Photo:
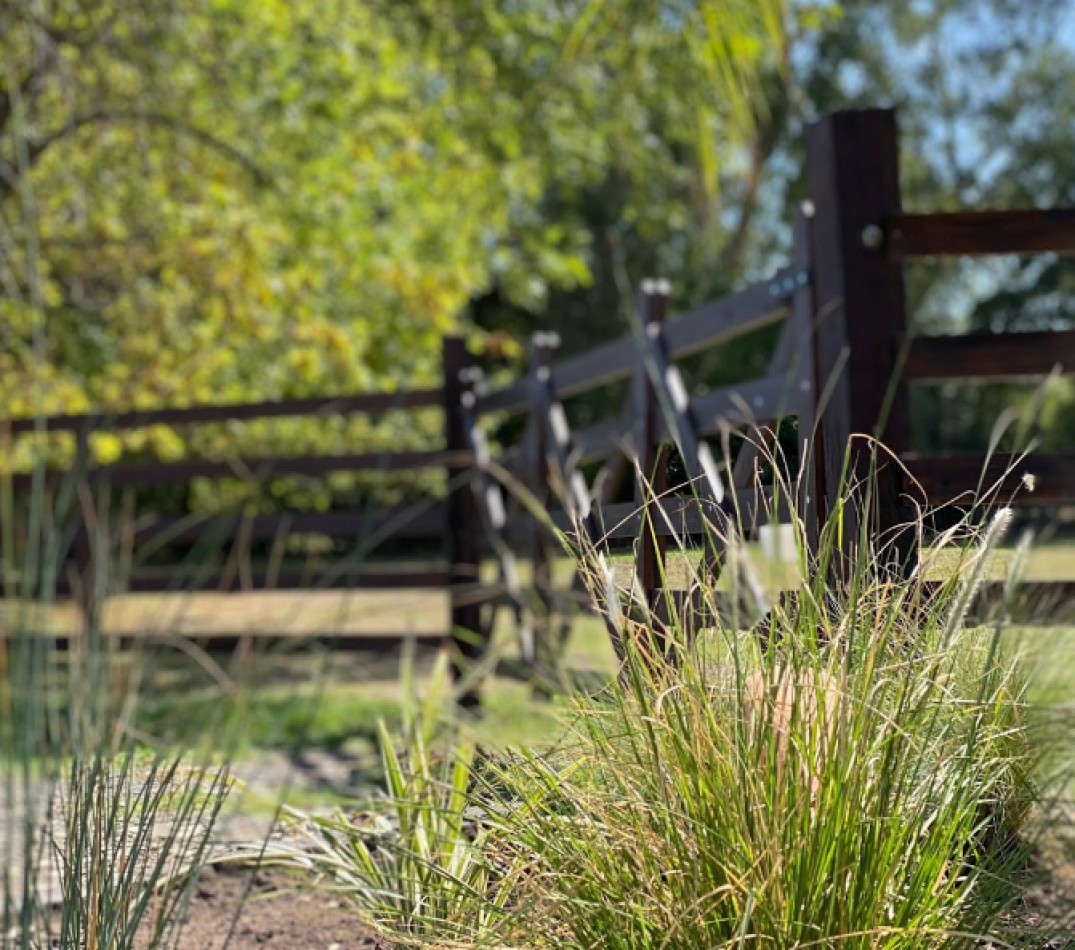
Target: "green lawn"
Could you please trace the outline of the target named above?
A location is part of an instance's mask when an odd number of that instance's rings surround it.
[[[103,623],[106,632],[129,635],[156,634],[204,636],[216,633],[247,634],[286,633],[298,636],[312,633],[426,634],[444,631],[447,621],[448,598],[444,591],[373,591],[278,591],[237,594],[202,593],[132,594],[111,598],[105,605]],[[5,599],[0,602],[0,624],[10,629],[16,624],[15,612],[23,611],[24,623],[54,634],[73,633],[79,629],[78,613],[71,603],[61,603],[46,609]],[[1027,580],[1075,580],[1075,543],[1065,542],[1033,549],[1026,572]],[[764,558],[758,545],[749,546],[764,581],[771,587],[797,586],[797,566]],[[698,551],[668,555],[667,576],[671,588],[686,587],[697,572],[701,556]],[[632,572],[632,555],[626,552],[611,559],[619,582],[628,583]],[[562,586],[568,582],[572,565],[568,558],[558,558],[553,565],[554,582]],[[988,571],[993,578],[1002,576],[1012,550],[1001,550],[992,559]],[[496,564],[489,563],[482,569],[490,582],[496,578]],[[522,582],[528,584],[531,567],[525,562],[519,565]],[[947,558],[941,558],[936,570],[943,571]]]
[[[243,758],[269,750],[319,749],[374,763],[376,720],[398,721],[401,696],[398,659],[323,653],[299,657],[282,653],[262,654],[255,649],[253,657],[225,662],[171,651],[155,652],[154,672],[145,685],[134,726],[147,743],[189,743],[207,738],[219,747],[227,735],[227,750]],[[448,602],[441,592],[389,594],[381,593],[278,593],[249,595],[139,595],[116,599],[107,607],[106,622],[115,631],[133,633],[146,629],[171,633],[204,634],[215,630],[256,633],[348,631],[419,633],[445,629]],[[473,727],[480,742],[492,745],[549,743],[557,737],[562,700],[535,700],[526,684],[494,676],[484,687],[486,716]],[[1075,708],[1075,627],[1026,627],[1013,634],[1031,649],[1034,668],[1033,702],[1066,718]],[[578,617],[569,643],[566,666],[598,682],[612,673],[615,660],[601,620],[592,616]],[[1075,543],[1040,548],[1032,556],[1028,576],[1040,580],[1075,578]],[[671,556],[668,564],[673,586],[682,586],[697,563],[697,554]],[[496,645],[507,656],[514,650],[508,612],[501,610]],[[621,583],[628,581],[632,567],[629,559],[621,556],[613,562]],[[995,557],[989,572],[1000,577],[1010,550]],[[571,564],[562,560],[555,566],[558,582],[565,583]],[[768,579],[788,567],[759,561]],[[53,624],[67,623],[63,607],[51,619]]]

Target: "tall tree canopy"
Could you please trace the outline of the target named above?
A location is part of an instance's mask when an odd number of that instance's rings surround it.
[[[670,188],[706,201],[716,187],[719,164],[752,125],[751,79],[781,45],[780,4],[753,0],[451,0],[183,0],[17,0],[0,5],[0,330],[0,397],[9,413],[228,401],[435,384],[441,334],[469,324],[466,304],[495,286],[513,306],[539,313],[551,291],[590,283],[592,228],[571,204],[575,195],[619,173],[631,182],[630,214],[641,225],[665,217]],[[275,446],[334,440],[421,438],[432,430],[389,423],[378,435],[360,420],[327,430],[301,421],[204,434],[199,449],[225,451],[273,436]],[[161,429],[129,439],[125,448],[171,456],[189,448],[172,430]],[[112,458],[123,448],[118,440],[100,440],[97,452]]]
[[[537,327],[559,329],[569,351],[621,333],[632,282],[651,273],[672,279],[678,306],[688,306],[763,274],[786,254],[788,208],[803,192],[802,133],[805,123],[836,107],[877,105],[900,107],[906,204],[919,209],[1069,203],[1075,198],[1075,34],[1071,4],[1045,0],[846,0],[842,3],[768,0],[267,0],[8,0],[0,12],[0,396],[11,414],[265,398],[436,383],[440,334],[460,327],[474,338],[501,328],[518,341]],[[1068,326],[1074,305],[1072,270],[1053,258],[910,270],[909,280],[918,323],[932,328]],[[101,459],[126,451],[156,455],[418,444],[437,432],[435,416],[416,421],[275,422],[185,436],[165,428],[96,444]],[[1019,395],[1009,388],[922,393],[918,416],[925,443],[956,447],[982,441],[997,407]],[[711,385],[753,375],[765,363],[771,332],[716,352],[694,370]],[[1069,429],[1071,399],[1062,387],[1050,404],[1053,442]]]

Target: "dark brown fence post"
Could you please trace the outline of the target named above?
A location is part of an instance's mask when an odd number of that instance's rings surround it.
[[[532,337],[530,350],[531,406],[530,431],[531,489],[536,499],[548,510],[552,499],[552,493],[547,424],[539,377],[540,372],[550,370],[559,348],[559,339],[555,334],[537,333]],[[551,561],[552,550],[547,528],[532,519],[532,582],[540,613],[535,622],[535,651],[539,668],[547,670],[553,668],[557,659],[555,638],[553,581]]]
[[[640,358],[633,381],[634,439],[640,471],[635,483],[635,503],[642,513],[636,571],[644,600],[649,610],[650,618],[655,620],[666,603],[666,593],[662,590],[667,538],[661,529],[660,501],[668,490],[667,451],[662,445],[661,409],[646,367]],[[650,325],[663,323],[667,316],[669,289],[667,281],[642,281],[638,299],[644,333]]]
[[[468,444],[463,399],[468,386],[462,375],[472,362],[462,337],[446,336],[442,351],[448,491],[445,544],[449,563],[451,668],[454,681],[458,682],[472,673],[475,664],[486,652],[488,644],[482,636],[481,607],[475,592],[480,580],[480,556],[478,532],[481,521],[476,499],[468,477],[474,473],[467,460]],[[458,698],[460,706],[473,709],[480,705],[480,697],[476,686],[463,691]]]
[[[829,403],[823,407],[822,448],[824,455],[825,511],[834,517],[848,441],[853,435],[874,435],[895,453],[906,450],[909,439],[909,416],[905,388],[894,379],[898,349],[905,326],[905,299],[901,267],[885,258],[884,229],[886,217],[900,211],[897,127],[892,110],[843,111],[826,117],[810,127],[807,140],[810,191],[815,210],[813,262],[818,325],[816,333],[818,393],[831,389]],[[877,453],[869,516],[869,544],[892,540],[891,529],[904,521],[901,471],[884,453]],[[873,456],[865,439],[855,439],[847,473],[852,483],[862,484],[873,468]],[[858,542],[861,512],[843,508],[842,554],[847,555]],[[896,562],[905,567],[914,562],[914,532],[901,532],[892,548]]]

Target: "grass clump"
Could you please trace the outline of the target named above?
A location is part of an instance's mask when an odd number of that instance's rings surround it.
[[[0,557],[5,575],[37,579],[35,587],[13,593],[32,609],[8,615],[0,645],[0,949],[35,950],[45,947],[76,950],[143,950],[174,945],[197,872],[208,859],[213,828],[231,786],[227,764],[209,765],[182,747],[154,750],[138,740],[130,728],[149,657],[134,664],[117,656],[115,647],[101,635],[99,616],[90,611],[83,633],[63,652],[37,631],[37,621],[53,608],[57,574],[69,559],[62,509],[45,519],[46,500],[38,496],[29,509],[30,537],[38,541],[19,557],[5,538]],[[103,587],[107,580],[107,559],[101,558],[95,582]]]
[[[925,583],[928,563],[898,582],[877,555],[861,559],[840,585],[807,568],[800,593],[775,609],[765,652],[751,633],[719,625],[694,644],[674,622],[671,663],[659,659],[653,621],[626,637],[621,681],[594,699],[579,698],[568,742],[553,756],[518,755],[505,771],[517,801],[499,827],[531,857],[528,907],[517,933],[534,945],[578,948],[817,947],[971,947],[984,936],[1009,942],[1023,938],[1019,910],[1039,829],[1033,809],[1039,752],[1025,700],[1026,680],[1019,658],[1006,648],[1000,631],[963,623],[984,564],[1003,533],[1008,515],[1001,511],[971,546],[955,531],[946,541],[961,544],[960,565],[939,585]]]
[[[439,759],[431,753],[432,720],[409,726],[406,756],[397,756],[383,735],[391,834],[373,846],[342,819],[317,824],[323,850],[311,863],[345,886],[377,927],[399,944],[685,950],[706,947],[948,948],[996,945],[1045,946],[1050,935],[1025,927],[1024,897],[1033,879],[1032,858],[1048,822],[1037,781],[1044,749],[1028,702],[1025,666],[1003,628],[967,625],[969,608],[1009,516],[1001,511],[977,531],[967,523],[939,538],[908,577],[892,573],[882,552],[865,548],[839,580],[805,552],[798,595],[777,602],[764,648],[755,632],[721,620],[697,637],[685,634],[686,618],[673,617],[658,633],[657,621],[625,610],[621,676],[595,695],[573,695],[564,738],[552,750],[516,750],[478,768],[457,727],[444,733]],[[718,594],[701,575],[695,580],[714,609]],[[834,526],[822,534],[821,550],[832,550]],[[945,558],[944,580],[936,581],[935,558]]]
[[[690,665],[654,683],[646,663],[630,653],[630,682],[650,687],[585,705],[574,728],[574,742],[553,760],[523,756],[510,769],[520,805],[505,829],[533,856],[540,910],[523,930],[544,929],[552,945],[570,947],[826,946],[913,947],[960,945],[961,934],[987,934],[1020,897],[1017,876],[1027,858],[1025,790],[1033,753],[1021,740],[1006,690],[1015,687],[1011,675],[1000,676],[977,701],[960,690],[959,673],[937,655],[925,660],[937,676],[919,676],[899,659],[855,668],[819,655],[794,657],[784,666],[760,664],[740,678],[733,668],[714,682]]]
[[[461,737],[458,724],[444,726],[442,701],[446,689],[447,665],[442,654],[426,695],[419,700],[407,675],[404,679],[405,702],[402,729],[393,734],[382,720],[379,727],[386,795],[352,809],[337,809],[332,816],[318,817],[285,807],[284,820],[303,833],[303,847],[276,846],[267,857],[318,873],[351,897],[363,911],[367,922],[399,943],[471,942],[494,933],[507,919],[507,905],[513,891],[511,870],[490,844],[492,832],[475,809],[474,791],[477,779],[474,744]]]

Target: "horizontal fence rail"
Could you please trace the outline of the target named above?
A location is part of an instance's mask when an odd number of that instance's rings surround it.
[[[707,436],[719,433],[727,426],[751,422],[771,422],[783,415],[788,415],[791,407],[789,379],[787,373],[780,373],[745,383],[726,387],[691,399],[691,412],[697,422],[700,435]]]
[[[40,426],[47,431],[62,432],[122,431],[157,425],[183,425],[218,422],[241,421],[294,416],[325,416],[359,413],[379,415],[389,412],[443,406],[443,394],[440,388],[386,393],[367,393],[344,396],[301,398],[240,404],[206,405],[181,408],[166,408],[108,413],[72,414],[45,416],[40,418],[19,418],[0,422],[0,431],[7,431],[14,435],[35,432]]]
[[[391,472],[416,471],[442,467],[450,458],[467,465],[471,457],[466,452],[451,456],[445,452],[418,451],[273,458],[252,458],[229,460],[188,460],[173,462],[124,462],[88,468],[83,477],[92,482],[106,482],[117,487],[184,484],[199,478],[211,479],[232,478],[248,481],[261,481],[284,476],[319,477],[334,473],[357,472]],[[24,489],[32,483],[33,475],[27,473],[14,476],[12,482],[16,489]],[[50,471],[45,474],[48,482],[56,484],[71,476],[68,471]]]
[[[952,336],[917,337],[911,341],[903,372],[904,378],[910,381],[939,381],[960,379],[993,380],[1040,377],[1048,374],[1058,367],[1066,375],[1075,374],[1075,331],[1046,331],[1009,333],[980,333]]]
[[[1063,454],[1035,453],[1027,457],[1000,455],[989,458],[982,455],[926,456],[909,453],[903,459],[912,477],[924,491],[931,505],[968,498],[979,492],[995,488],[992,498],[995,504],[1034,504],[1075,501],[1075,455]]]
[[[690,410],[698,422],[700,435],[709,436],[721,433],[726,426],[735,426],[745,423],[769,423],[790,412],[793,391],[798,382],[789,380],[787,374],[775,374],[771,376],[739,384],[735,384],[694,397],[690,402]],[[596,423],[574,433],[574,447],[581,463],[590,462],[630,445],[635,425],[628,417]],[[663,440],[670,440],[670,434],[665,419],[657,419],[657,436]],[[512,470],[521,470],[530,462],[528,455],[521,455],[513,460]]]
[[[450,638],[444,633],[419,633],[402,635],[396,632],[344,633],[326,633],[303,636],[298,643],[295,635],[282,631],[245,632],[223,631],[205,635],[191,634],[178,637],[151,633],[134,635],[127,633],[103,632],[102,637],[125,647],[156,646],[161,649],[177,648],[177,641],[197,643],[200,652],[213,656],[226,656],[251,647],[278,656],[285,651],[290,657],[302,650],[330,650],[335,653],[389,655],[399,654],[406,649],[438,651],[450,646]],[[59,651],[67,651],[82,638],[77,635],[50,635],[48,639]]]
[[[445,515],[444,504],[414,511],[406,508],[372,511],[292,512],[251,516],[239,514],[200,517],[186,516],[144,519],[118,532],[128,535],[137,543],[142,545],[154,543],[191,544],[218,537],[231,539],[239,530],[250,542],[270,541],[294,535],[318,535],[341,540],[356,540],[383,532],[393,538],[417,538],[434,536],[443,530]]]
[[[341,590],[345,591],[447,589],[450,574],[446,569],[386,570],[380,565],[365,565],[345,566],[330,564],[302,568],[288,567],[275,572],[230,570],[223,577],[219,571],[208,572],[193,566],[186,568],[180,567],[157,571],[139,570],[126,577],[119,577],[124,590],[131,593],[168,592],[187,594],[199,592],[261,592],[299,590]],[[74,592],[69,577],[60,575],[56,593],[64,597]]]
[[[1047,210],[1003,211],[977,211],[917,214],[895,214],[887,219],[887,245],[890,258],[897,261],[947,256],[1054,253],[1075,254],[1075,208],[1060,208]]]
[[[721,524],[714,510],[707,511],[707,505],[689,494],[667,496],[653,503],[653,532],[664,537],[675,536],[696,540],[711,532],[721,531]],[[776,521],[787,521],[790,514],[787,497],[779,498],[774,506],[772,489],[767,488],[737,491],[735,504],[743,526],[751,529]],[[641,530],[643,513],[641,508],[633,502],[605,504],[600,511],[604,540],[619,540],[636,538]],[[575,526],[569,513],[555,510],[549,514],[556,527],[563,531],[573,531]]]

